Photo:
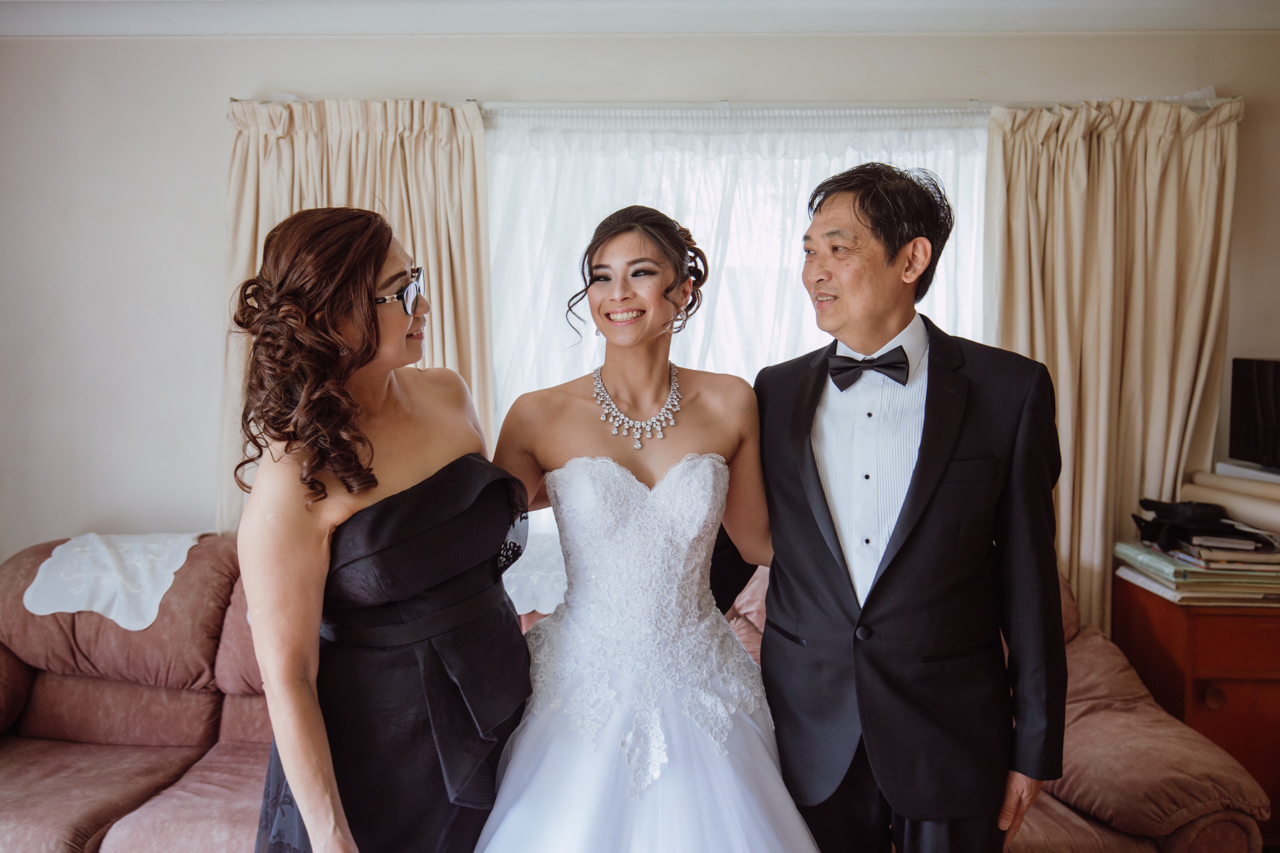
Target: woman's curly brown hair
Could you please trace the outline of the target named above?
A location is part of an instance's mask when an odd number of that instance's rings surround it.
[[[245,403],[241,420],[245,457],[235,468],[236,483],[248,492],[242,473],[246,467],[259,461],[273,442],[301,460],[301,481],[309,490],[308,505],[327,496],[320,472],[330,472],[354,495],[378,485],[371,468],[372,448],[358,424],[360,408],[343,386],[354,370],[373,359],[379,341],[373,302],[379,276],[392,242],[392,229],[378,213],[352,208],[323,208],[298,212],[276,225],[265,239],[260,274],[240,285],[233,315],[234,323],[251,337],[245,384]],[[339,325],[348,325],[350,341],[340,335]]]

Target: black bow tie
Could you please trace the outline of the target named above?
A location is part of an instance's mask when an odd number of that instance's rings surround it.
[[[909,362],[903,346],[899,346],[881,356],[863,360],[835,354],[828,356],[828,369],[831,379],[840,390],[844,391],[856,383],[865,370],[876,370],[901,385],[907,384],[909,372]]]

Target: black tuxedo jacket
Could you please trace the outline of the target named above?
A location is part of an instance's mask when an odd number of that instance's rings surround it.
[[[864,606],[858,603],[816,467],[809,436],[834,345],[761,371],[755,385],[762,427],[762,455],[775,556],[767,597],[762,665],[785,781],[799,805],[815,805],[830,797],[848,770],[861,737],[880,789],[895,812],[915,820],[942,820],[996,813],[1010,768],[1041,780],[1061,776],[1066,670],[1054,542],[1055,520],[1052,491],[1060,469],[1052,384],[1045,366],[1018,355],[946,335],[925,318],[929,345],[925,414],[918,458],[902,508]],[[1009,648],[1007,664],[1002,649],[1002,634]]]

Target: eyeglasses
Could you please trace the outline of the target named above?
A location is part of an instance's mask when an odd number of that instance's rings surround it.
[[[410,270],[408,283],[393,295],[376,297],[373,301],[377,304],[399,301],[407,315],[413,315],[419,297],[423,296],[424,276],[421,266]]]

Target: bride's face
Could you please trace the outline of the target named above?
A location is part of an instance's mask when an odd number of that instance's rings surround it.
[[[644,234],[628,231],[605,242],[592,259],[587,296],[594,322],[611,345],[623,346],[635,345],[669,333],[676,318],[677,306],[671,299],[682,305],[688,300],[690,283],[688,279],[667,297],[665,291],[673,283],[674,271],[658,247]]]

